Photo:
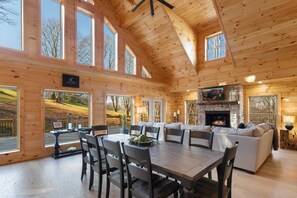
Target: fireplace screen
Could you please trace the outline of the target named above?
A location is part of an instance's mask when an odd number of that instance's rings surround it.
[[[230,127],[230,111],[207,111],[205,112],[205,116],[206,122],[205,120],[206,125],[217,126]]]

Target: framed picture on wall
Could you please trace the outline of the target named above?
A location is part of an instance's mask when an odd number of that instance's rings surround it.
[[[57,121],[53,122],[53,128],[54,130],[58,129],[62,129],[63,127],[62,121]]]

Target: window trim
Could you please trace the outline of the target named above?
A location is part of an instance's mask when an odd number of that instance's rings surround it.
[[[150,73],[149,73],[145,67],[146,66],[142,66],[142,68],[141,77],[147,79],[151,79],[152,77]],[[146,77],[144,76],[143,75],[143,71],[145,73]]]
[[[75,14],[76,15],[75,19],[76,25],[76,45],[75,43],[76,49],[76,54],[75,61],[76,59],[76,64],[84,66],[95,66],[95,23],[94,14],[87,10],[81,7],[77,6]],[[77,52],[77,39],[78,37],[77,32],[78,28],[77,23],[77,13],[79,12],[81,14],[85,15],[91,18],[91,52],[91,64],[84,64],[78,63]]]
[[[227,51],[226,42],[226,38],[223,32],[222,31],[206,36],[205,39],[205,49],[204,47],[205,51],[204,49],[205,53],[205,61],[213,61],[223,59],[227,57]],[[208,60],[208,47],[207,42],[209,38],[216,37],[219,35],[222,34],[224,36],[225,42],[225,47],[224,45],[225,51],[225,56],[223,57],[217,57],[217,52],[216,53],[216,57],[214,59]],[[215,50],[217,51],[217,49]]]
[[[103,30],[103,67],[105,70],[112,71],[118,71],[118,32],[116,30],[106,17],[104,17]],[[106,68],[105,69],[104,60],[104,45],[105,41],[104,36],[105,36],[104,27],[105,23],[109,29],[114,33],[115,45],[115,59],[114,63],[115,68],[114,70]]]
[[[128,45],[126,43],[125,50],[125,74],[130,75],[137,75],[137,60],[136,56]],[[129,74],[130,73],[126,73],[126,50],[133,56],[135,61],[134,60],[134,64],[133,67],[134,65],[134,69],[133,73]]]

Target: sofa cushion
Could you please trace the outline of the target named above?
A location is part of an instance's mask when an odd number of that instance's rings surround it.
[[[253,136],[256,137],[261,137],[265,132],[264,128],[261,128],[263,127],[256,125],[258,126],[256,126],[253,128],[254,130]]]
[[[166,123],[165,126],[165,128],[176,129],[181,129],[181,123]]]
[[[255,126],[255,124],[251,122],[248,122],[245,126],[245,128],[251,128]]]
[[[252,128],[248,128],[242,129],[238,128],[237,130],[237,134],[243,136],[248,136],[252,137],[253,135],[254,129]]]
[[[211,130],[211,126],[199,125],[190,125],[182,124],[181,127],[182,130],[188,130],[186,131],[190,130],[197,131],[201,131],[210,132]]]
[[[213,126],[212,128],[212,132],[217,133],[219,133],[232,134],[236,135],[237,133],[237,132],[235,128],[221,127]]]

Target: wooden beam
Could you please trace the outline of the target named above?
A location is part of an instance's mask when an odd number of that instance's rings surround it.
[[[148,11],[149,13],[149,1],[145,2],[138,8],[138,9],[133,12],[131,10],[127,10],[127,14],[123,16],[120,20],[120,27],[125,28],[126,28],[133,24],[146,14]]]

